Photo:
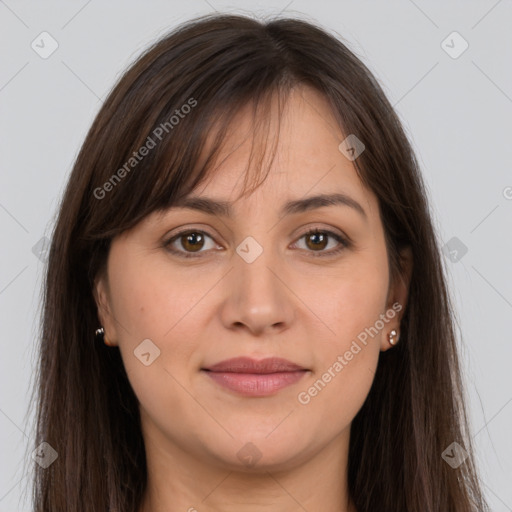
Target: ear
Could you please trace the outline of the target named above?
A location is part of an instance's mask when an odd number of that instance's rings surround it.
[[[116,323],[112,311],[110,295],[110,290],[107,277],[105,274],[101,274],[94,280],[93,294],[98,310],[98,317],[105,332],[104,336],[109,345],[117,345],[118,336],[117,335]]]
[[[402,272],[390,284],[387,300],[386,309],[386,315],[389,317],[393,316],[388,322],[385,327],[381,341],[381,350],[384,351],[392,347],[388,340],[388,334],[394,329],[400,336],[401,332],[400,324],[407,304],[409,289],[413,266],[413,259],[411,247],[402,248],[399,255],[402,267]]]

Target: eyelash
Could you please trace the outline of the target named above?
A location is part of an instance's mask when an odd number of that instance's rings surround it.
[[[314,234],[325,234],[339,242],[340,245],[337,249],[328,251],[305,251],[312,253],[311,256],[316,257],[332,257],[339,254],[342,251],[352,246],[348,240],[337,233],[329,230],[324,230],[317,228],[313,228],[302,234],[298,239],[299,240],[307,236]],[[170,247],[172,243],[181,237],[187,234],[199,234],[207,236],[213,240],[213,237],[206,232],[201,230],[187,229],[175,234],[169,239],[163,243],[163,247],[173,254],[175,254],[183,258],[195,258],[200,257],[201,252],[208,252],[206,251],[200,251],[196,253],[188,253],[184,251],[174,249]]]

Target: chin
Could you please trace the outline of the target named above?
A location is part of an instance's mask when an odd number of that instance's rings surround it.
[[[293,468],[307,457],[307,447],[311,445],[304,435],[304,430],[297,430],[297,435],[289,435],[284,432],[278,433],[278,429],[269,434],[272,430],[265,429],[264,433],[260,428],[251,429],[248,425],[247,428],[241,428],[237,431],[230,430],[235,439],[228,438],[222,445],[218,443],[210,447],[213,456],[227,469],[233,471],[255,472],[264,471],[281,471]]]

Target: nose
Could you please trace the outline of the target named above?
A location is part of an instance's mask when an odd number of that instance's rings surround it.
[[[289,328],[296,312],[293,306],[293,286],[283,267],[270,249],[265,249],[255,260],[245,259],[237,253],[234,257],[233,267],[226,277],[226,298],[222,306],[221,316],[224,326],[231,330],[246,330],[255,336],[263,336],[277,333]]]

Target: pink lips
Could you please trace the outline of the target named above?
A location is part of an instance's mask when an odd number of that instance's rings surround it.
[[[308,370],[285,359],[277,358],[267,358],[260,361],[246,357],[241,357],[223,361],[207,368],[202,369],[206,374],[220,385],[244,396],[262,397],[274,394],[281,389],[300,380]]]

